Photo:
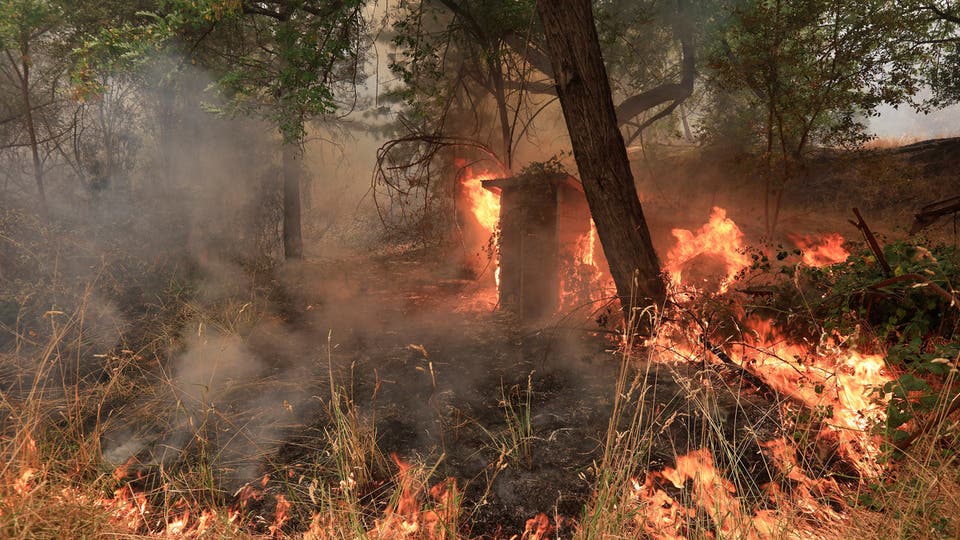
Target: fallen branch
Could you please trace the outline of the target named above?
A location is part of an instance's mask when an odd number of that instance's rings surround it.
[[[910,234],[915,234],[928,227],[937,221],[942,217],[951,214],[957,214],[960,210],[960,196],[955,196],[923,206],[918,213],[914,214],[914,222],[910,230]]]
[[[960,305],[957,298],[950,292],[931,281],[923,275],[916,273],[910,273],[892,277],[870,286],[871,289],[880,289],[900,282],[909,281],[919,282],[923,286],[929,287],[933,292],[948,302],[951,307],[956,307]]]
[[[883,270],[885,275],[889,277],[893,273],[889,264],[886,260],[882,250],[875,236],[865,221],[857,208],[852,208],[853,211],[858,221],[849,220],[849,222],[860,230]]]
[[[740,377],[748,382],[773,401],[777,401],[785,397],[773,388],[760,377],[734,361],[721,347],[713,345],[705,335],[701,335],[701,340],[706,349],[708,350],[726,365],[729,366],[739,373]]]

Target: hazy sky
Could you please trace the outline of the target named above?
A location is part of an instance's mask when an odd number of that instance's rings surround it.
[[[889,106],[884,106],[879,109],[880,116],[871,120],[869,124],[871,132],[882,138],[926,139],[953,136],[960,136],[960,105],[956,105],[940,110],[934,111],[927,115],[914,111],[908,104],[896,109]]]

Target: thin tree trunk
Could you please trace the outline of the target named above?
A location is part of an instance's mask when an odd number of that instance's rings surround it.
[[[494,88],[496,105],[498,110],[501,133],[505,162],[508,168],[512,170],[513,166],[513,162],[512,149],[513,151],[511,128],[508,111],[502,71],[502,64],[499,59],[490,61],[490,73]]]
[[[282,147],[283,206],[283,234],[284,256],[286,260],[297,260],[303,258],[303,249],[301,225],[300,169],[300,148],[295,143],[283,142]]]
[[[627,310],[631,305],[641,307],[665,302],[665,288],[658,259],[653,247],[635,186],[623,139],[617,125],[615,110],[597,36],[590,0],[537,0],[537,7],[543,23],[560,100],[587,201],[623,307]]]
[[[773,146],[774,142],[773,121],[773,109],[774,105],[771,97],[768,106],[766,124],[766,148],[764,156],[765,161],[764,166],[764,219],[765,231],[768,236],[772,234],[770,214],[770,199],[773,186]]]
[[[25,119],[30,145],[35,180],[37,187],[41,214],[46,217],[48,213],[48,208],[44,185],[43,168],[39,154],[38,140],[31,102],[29,85],[30,77],[29,45],[25,41],[21,46],[21,59],[20,88],[25,111]]]
[[[681,122],[683,130],[685,142],[690,143],[694,143],[694,138],[691,130],[689,124],[687,116],[684,105],[680,103],[679,107]]]
[[[176,122],[176,112],[174,98],[175,86],[171,84],[161,85],[157,92],[159,96],[159,106],[156,112],[159,126],[159,152],[160,174],[164,191],[173,192],[173,175],[174,133]]]

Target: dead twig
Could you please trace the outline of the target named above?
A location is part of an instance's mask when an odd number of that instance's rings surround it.
[[[730,367],[740,375],[741,379],[745,380],[756,388],[767,397],[775,402],[781,401],[784,396],[769,385],[762,378],[748,370],[733,360],[722,348],[711,343],[706,335],[702,335],[701,340],[706,349],[719,359],[726,365]]]

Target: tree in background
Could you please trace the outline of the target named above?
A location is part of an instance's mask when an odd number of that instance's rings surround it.
[[[514,148],[530,122],[547,104],[536,96],[555,97],[552,69],[538,18],[533,16],[533,2],[508,0],[461,1],[455,0],[403,2],[393,24],[398,52],[390,66],[403,80],[402,97],[406,100],[408,114],[418,120],[434,120],[433,124],[412,123],[420,133],[447,134],[444,115],[462,92],[473,109],[483,105],[483,98],[490,98],[497,112],[490,118],[476,117],[477,122],[496,126],[499,140],[491,144],[507,169],[513,169]],[[683,0],[661,0],[629,1],[615,0],[596,2],[598,29],[618,105],[616,109],[618,125],[629,131],[630,140],[661,118],[667,117],[693,93],[696,70],[696,43],[710,11],[707,3],[690,8]]]
[[[804,178],[806,171],[804,159],[812,145],[856,145],[866,140],[864,119],[874,114],[879,105],[901,103],[914,94],[919,86],[919,64],[925,51],[912,37],[917,30],[912,19],[905,17],[901,6],[882,0],[853,1],[847,0],[752,1],[730,2],[725,8],[728,18],[716,40],[711,62],[719,92],[743,96],[740,112],[747,116],[746,123],[760,127],[753,133],[763,148],[762,173],[765,181],[764,220],[768,235],[775,229],[785,185]]]
[[[926,80],[932,90],[932,98],[925,103],[925,108],[939,108],[960,102],[960,4],[951,0],[908,0],[908,4],[911,16],[919,18],[924,24],[920,27],[921,31],[915,40],[920,44],[929,48],[929,61],[925,63]]]
[[[120,57],[152,53],[141,44],[148,41],[154,50],[169,46],[170,52],[186,56],[192,62],[198,62],[217,76],[216,87],[223,100],[212,109],[224,115],[257,115],[276,125],[281,141],[281,171],[283,191],[283,242],[285,259],[300,259],[303,254],[301,223],[301,162],[308,121],[332,114],[344,105],[338,98],[338,89],[354,89],[359,80],[364,47],[362,10],[364,2],[357,0],[279,0],[260,2],[233,0],[172,0],[157,5],[151,15],[152,23],[148,25],[127,24],[118,30],[102,33],[99,48]]]
[[[51,54],[44,54],[45,50],[53,48],[60,37],[57,32],[63,16],[60,4],[43,0],[4,0],[0,5],[0,47],[3,57],[0,61],[0,74],[9,93],[3,92],[4,123],[17,122],[26,138],[25,142],[17,137],[6,143],[6,148],[25,147],[30,151],[32,172],[41,213],[47,216],[48,206],[44,176],[45,165],[44,146],[61,135],[42,130],[42,118],[60,99],[60,80],[66,69],[66,63]]]
[[[451,186],[450,147],[460,156],[493,163],[489,167],[509,176],[523,165],[516,162],[518,146],[525,142],[540,147],[544,124],[537,122],[557,99],[552,68],[541,25],[532,0],[414,0],[401,2],[389,15],[395,51],[389,65],[402,84],[386,97],[399,105],[391,139],[381,149],[376,186],[386,194],[383,215],[390,228],[413,230],[443,238],[452,209],[448,202],[457,185]],[[595,2],[598,30],[607,61],[617,107],[617,123],[631,142],[659,120],[671,117],[695,89],[697,49],[712,2],[689,5],[683,0],[614,1]]]

